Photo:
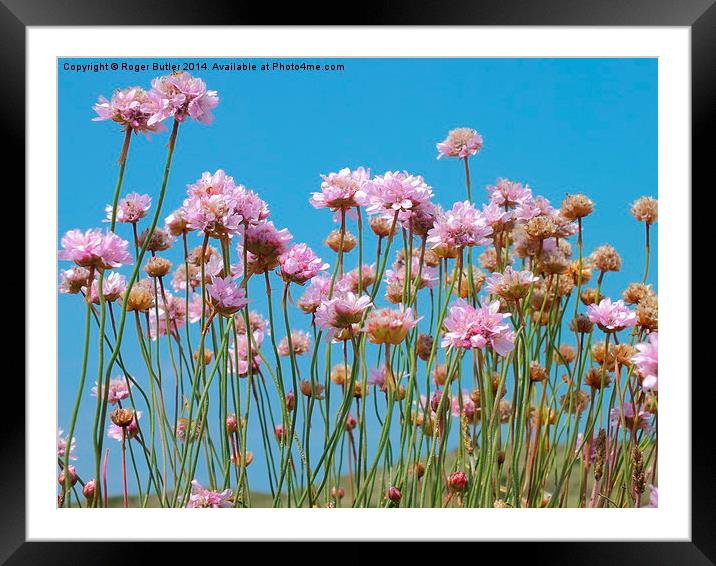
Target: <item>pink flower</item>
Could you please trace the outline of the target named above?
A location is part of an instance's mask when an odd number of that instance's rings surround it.
[[[279,274],[286,283],[296,283],[302,285],[317,275],[321,271],[327,269],[329,265],[321,260],[305,243],[298,243],[290,248],[278,257],[280,268]]]
[[[501,206],[495,202],[491,202],[488,204],[483,204],[482,209],[483,216],[488,226],[494,227],[508,223],[512,218],[512,212],[505,210],[504,206]]]
[[[510,317],[510,313],[499,313],[500,303],[496,301],[477,309],[462,299],[458,299],[450,308],[449,313],[444,322],[444,326],[446,330],[442,343],[442,347],[466,348],[484,348],[489,345],[500,355],[507,355],[514,347],[514,334],[504,320]]]
[[[581,457],[586,460],[591,464],[595,461],[597,453],[597,443],[598,435],[594,433],[591,443],[587,441],[582,445],[584,438],[583,434],[580,431],[577,435],[575,452],[575,456],[580,456],[580,447],[581,449]]]
[[[109,101],[104,96],[100,96],[97,103],[92,107],[98,116],[92,119],[95,121],[112,120],[137,132],[145,132],[148,136],[151,131],[157,133],[166,129],[158,120],[150,123],[151,113],[146,110],[145,106],[149,101],[148,95],[141,87],[130,87],[125,89],[115,91]]]
[[[67,448],[67,438],[62,436],[63,434],[63,430],[59,428],[57,435],[57,456],[62,459],[65,457]],[[74,437],[70,441],[69,456],[69,460],[76,460],[77,458],[75,454],[76,446],[76,441]]]
[[[372,180],[365,183],[364,187],[365,197],[360,204],[368,204],[367,212],[372,214],[389,212],[393,215],[398,212],[398,220],[403,221],[411,217],[415,209],[429,201],[433,194],[431,187],[427,185],[422,176],[413,176],[406,172],[390,171],[381,176],[377,176]]]
[[[176,334],[186,323],[186,307],[185,298],[172,295],[169,293],[165,293],[165,297],[160,295],[158,305],[158,320],[153,308],[150,314],[150,336],[155,339],[159,336]]]
[[[546,216],[553,217],[557,215],[558,211],[552,207],[548,199],[540,196],[531,198],[531,191],[530,194],[530,198],[523,199],[513,214],[517,220],[527,221],[538,216]]]
[[[412,232],[415,236],[421,237],[426,236],[433,227],[437,219],[442,212],[440,208],[428,200],[413,209],[409,218],[402,220],[401,226],[407,230]],[[393,221],[389,214],[385,216],[389,221]]]
[[[632,361],[635,363],[637,370],[642,377],[641,387],[646,391],[658,391],[658,332],[652,332],[648,337],[648,341],[637,345],[638,353],[632,357]]]
[[[356,170],[352,171],[348,168],[343,168],[337,173],[330,173],[326,175],[321,175],[323,181],[321,185],[321,192],[314,192],[309,201],[316,209],[327,208],[333,211],[346,210],[359,206],[359,201],[366,196],[362,189],[370,176],[370,171],[358,166]]]
[[[249,227],[244,236],[244,244],[247,250],[262,260],[274,260],[278,263],[278,257],[287,251],[289,242],[294,238],[287,229],[277,230],[272,221],[268,221]],[[240,253],[238,257],[243,257]]]
[[[111,379],[108,387],[107,400],[112,405],[117,403],[120,401],[129,397],[130,384],[125,376],[118,378]],[[91,390],[91,394],[96,397],[97,397],[99,391],[100,398],[104,398],[104,390],[102,385],[98,386],[96,382],[95,385]]]
[[[360,322],[366,309],[372,304],[370,297],[365,295],[359,297],[350,291],[343,293],[339,293],[332,298],[323,300],[315,313],[315,320],[317,325],[326,329],[336,329],[349,328],[354,324]]]
[[[162,121],[172,116],[181,123],[188,116],[204,124],[212,123],[213,116],[210,111],[218,105],[219,99],[216,91],[207,90],[205,83],[201,79],[192,77],[188,72],[177,72],[157,78],[152,81],[152,88],[147,94],[148,100],[141,108],[152,116],[147,121],[149,126]]]
[[[476,130],[464,127],[451,130],[444,141],[436,145],[438,152],[438,160],[442,157],[456,157],[465,159],[478,153],[481,149],[483,145],[483,138]]]
[[[653,485],[649,487],[649,505],[646,506],[649,508],[658,508],[658,487]]]
[[[142,411],[136,411],[134,414],[134,418],[130,424],[124,430],[126,433],[126,439],[128,440],[136,437],[139,433],[138,421],[142,415]],[[119,441],[123,441],[123,428],[110,422],[107,433],[109,437]]]
[[[636,323],[637,318],[635,313],[628,308],[621,299],[613,303],[610,298],[606,298],[601,300],[598,305],[592,304],[588,306],[588,316],[591,321],[599,326],[600,329],[606,333],[610,333],[617,332],[629,327],[633,327]]]
[[[331,282],[331,277],[326,274],[320,274],[313,278],[310,282],[304,293],[300,298],[297,303],[299,307],[304,313],[309,314],[315,313],[324,298],[328,298]]]
[[[87,285],[89,274],[89,270],[83,267],[73,267],[67,270],[63,270],[60,274],[60,285],[59,287],[60,293],[67,294],[78,294]]]
[[[359,293],[359,268],[356,268],[345,274],[340,282],[340,286],[355,293]],[[362,289],[365,289],[374,282],[376,277],[375,264],[363,264],[360,270],[360,273],[362,281]]]
[[[196,480],[192,480],[191,486],[191,492],[189,500],[186,506],[188,508],[227,508],[232,506],[232,501],[233,493],[229,488],[221,492],[211,491],[205,488]]]
[[[304,331],[291,331],[291,339],[294,355],[302,355],[310,351],[311,337],[309,333]],[[280,356],[289,356],[290,352],[288,341],[288,337],[284,337],[279,344],[277,348]]]
[[[103,233],[96,229],[90,229],[85,232],[78,230],[70,230],[61,239],[62,249],[57,256],[61,259],[73,261],[81,267],[93,267],[101,269],[117,268],[124,264],[132,263],[132,257],[127,250],[129,243],[112,232]]]
[[[239,333],[234,342],[233,347],[229,348],[229,362],[232,369],[238,358],[238,366],[236,370],[239,375],[247,375],[248,371],[249,349],[250,346],[252,357],[252,372],[256,372],[261,364],[261,358],[257,351],[262,345],[264,334],[262,330],[253,330],[251,337],[250,345],[248,335]]]
[[[367,382],[370,385],[374,385],[382,390],[385,390],[386,380],[386,369],[384,365],[379,366],[381,367],[375,368],[371,368],[369,372],[369,376]]]
[[[610,422],[613,427],[620,425],[621,427],[621,420],[623,416],[627,431],[631,431],[634,426],[638,429],[649,431],[653,428],[649,423],[652,415],[643,409],[636,415],[633,403],[625,403],[622,407],[622,412],[617,406],[610,411]]]
[[[120,298],[124,294],[126,287],[126,280],[124,276],[116,271],[105,275],[102,286],[104,301],[113,302]],[[99,304],[98,285],[99,279],[97,276],[92,283],[90,291],[90,300],[95,304]]]
[[[491,202],[496,204],[505,208],[511,209],[515,207],[532,201],[532,194],[531,190],[528,186],[502,178],[498,178],[495,185],[488,185],[487,190]]]
[[[245,196],[245,189],[237,187],[232,177],[226,174],[223,170],[219,169],[214,174],[204,172],[199,180],[187,187],[188,197],[184,202],[181,209],[181,213],[186,222],[187,227],[192,230],[200,230],[211,237],[221,238],[225,236],[231,236],[238,233],[245,219],[238,209],[241,198]]]
[[[469,421],[473,421],[477,415],[477,407],[475,403],[471,398],[470,394],[467,391],[463,391],[462,396],[462,412]],[[452,415],[456,417],[461,417],[460,406],[460,399],[456,397],[452,399]]]
[[[460,249],[468,246],[485,245],[490,242],[487,237],[492,233],[492,228],[488,225],[484,216],[467,201],[455,203],[452,208],[444,213],[435,221],[435,225],[428,233],[427,242],[431,243],[433,248],[443,245],[455,247]]]
[[[374,310],[370,312],[366,320],[364,330],[367,334],[371,343],[378,344],[389,344],[396,345],[401,343],[406,338],[408,331],[415,327],[420,319],[415,320],[412,308],[406,308],[401,304],[398,309],[392,309],[386,308]]]
[[[193,294],[189,302],[188,311],[188,319],[191,324],[195,323],[200,321],[203,313],[207,317],[208,312],[202,299],[200,294]]]
[[[122,223],[135,223],[145,216],[151,205],[151,197],[147,194],[141,194],[134,192],[128,194],[117,203],[116,221]],[[113,210],[113,204],[107,204],[105,208],[107,216],[106,221],[111,221]]]
[[[212,305],[218,313],[224,316],[230,316],[248,304],[248,300],[244,289],[238,286],[232,277],[212,277],[212,283],[206,286],[210,299]]]

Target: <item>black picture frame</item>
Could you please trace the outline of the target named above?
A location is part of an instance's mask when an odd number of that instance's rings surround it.
[[[434,25],[625,26],[687,26],[691,29],[692,81],[692,159],[693,185],[709,187],[713,181],[707,177],[714,159],[707,140],[713,137],[716,103],[716,10],[713,0],[540,0],[453,0],[447,3],[403,1],[356,4],[351,24]],[[171,0],[104,2],[85,0],[0,0],[0,55],[5,101],[1,106],[6,177],[16,187],[24,178],[25,133],[25,34],[27,26],[144,25],[178,25],[341,24],[335,4],[331,6],[292,4]],[[716,491],[713,487],[714,449],[711,419],[714,387],[712,378],[706,373],[694,388],[697,393],[692,400],[692,538],[690,542],[615,542],[511,543],[509,553],[502,555],[511,562],[526,560],[531,564],[713,564],[716,560]],[[6,367],[4,406],[13,400],[17,411],[14,417],[7,412],[0,428],[0,460],[3,464],[0,479],[0,561],[9,564],[65,564],[126,563],[130,556],[147,556],[145,549],[130,553],[127,545],[144,547],[144,543],[25,543],[25,452],[24,385],[19,372]],[[161,559],[169,563],[177,557],[186,562],[194,551],[186,545],[162,545]],[[350,553],[351,562],[361,562],[375,555],[356,544],[356,551]],[[685,366],[683,374],[674,379],[691,379],[691,368]],[[685,199],[694,197],[690,187],[683,187]],[[246,549],[234,559],[248,558],[250,550]],[[480,559],[472,550],[463,559]],[[49,92],[47,104],[54,103]],[[14,296],[10,302],[19,303]]]

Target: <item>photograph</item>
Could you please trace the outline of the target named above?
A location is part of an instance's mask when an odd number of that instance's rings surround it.
[[[57,375],[44,375],[48,397],[56,386],[56,502],[58,513],[97,513],[89,508],[289,508],[460,509],[537,508],[537,521],[552,508],[578,508],[582,516],[627,508],[657,514],[659,488],[678,489],[660,481],[659,432],[671,425],[658,419],[660,118],[659,57],[60,57],[56,58],[57,118],[56,256],[55,271]]]

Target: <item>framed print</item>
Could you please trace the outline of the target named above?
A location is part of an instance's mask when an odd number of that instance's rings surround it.
[[[707,386],[691,380],[691,175],[705,169],[705,133],[711,124],[715,9],[707,4],[563,7],[537,13],[533,6],[453,4],[443,11],[414,7],[364,16],[363,26],[295,25],[214,9],[141,7],[142,27],[121,12],[81,3],[49,9],[5,1],[3,65],[13,99],[5,113],[10,150],[26,146],[26,376],[22,419],[12,419],[2,450],[10,466],[4,483],[3,556],[10,563],[91,561],[107,544],[122,561],[139,541],[521,541],[515,552],[559,562],[712,563],[713,501]],[[72,553],[57,552],[58,542],[72,544]]]

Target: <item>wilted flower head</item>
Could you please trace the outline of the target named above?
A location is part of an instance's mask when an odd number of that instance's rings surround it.
[[[509,301],[517,301],[527,296],[531,284],[540,280],[529,271],[514,271],[509,265],[503,273],[496,272],[491,275],[486,284],[486,290],[491,293],[499,296]]]
[[[589,215],[594,210],[594,203],[584,194],[579,193],[577,194],[569,195],[563,200],[560,212],[565,219],[572,221]]]
[[[390,171],[365,183],[364,188],[366,195],[365,202],[368,206],[367,211],[372,214],[389,212],[393,214],[397,213],[400,221],[410,218],[416,208],[429,201],[433,193],[431,187],[427,185],[422,176],[414,176],[406,172]]]
[[[387,308],[374,310],[370,312],[366,320],[364,329],[368,336],[371,343],[378,344],[389,344],[396,345],[401,343],[407,335],[408,331],[416,326],[418,321],[414,317],[412,308],[406,308],[402,305],[397,309],[391,309]]]
[[[185,212],[183,208],[178,208],[165,218],[165,228],[172,236],[177,237],[193,230],[188,225]]]
[[[186,508],[227,508],[232,506],[233,491],[229,489],[219,492],[206,489],[196,480],[192,480],[191,487],[191,493]]]
[[[455,203],[452,208],[441,215],[436,220],[434,226],[428,233],[427,241],[435,248],[441,245],[453,246],[459,249],[469,246],[484,245],[490,242],[487,237],[492,233],[492,229],[481,212],[476,209],[469,201]]]
[[[346,210],[362,204],[365,197],[363,186],[370,176],[370,171],[358,166],[356,170],[352,171],[348,168],[343,168],[337,173],[330,173],[326,175],[321,175],[323,181],[321,185],[321,192],[314,192],[309,201],[316,209],[327,208],[333,211]]]
[[[311,338],[308,332],[298,330],[298,331],[291,331],[291,344],[294,355],[302,355],[310,351]],[[290,353],[289,341],[286,335],[281,341],[277,347],[278,351],[281,356],[288,356]]]
[[[396,228],[393,227],[393,219],[383,215],[377,216],[378,215],[369,217],[369,224],[375,235],[382,238],[390,235],[392,227],[392,233],[395,234]]]
[[[438,160],[442,157],[450,157],[467,158],[478,153],[483,145],[483,137],[475,130],[470,128],[463,127],[450,130],[446,139],[436,145],[438,152]]]
[[[174,237],[166,230],[162,228],[157,228],[150,234],[150,228],[146,228],[138,237],[138,243],[140,246],[144,246],[146,240],[149,236],[149,241],[146,249],[151,252],[157,252],[164,251],[170,248],[174,242]]]
[[[616,332],[635,325],[636,323],[636,314],[624,305],[623,301],[619,300],[613,303],[609,297],[600,301],[598,305],[592,304],[588,306],[588,315],[590,320],[594,323],[598,325],[601,330],[607,333]]]
[[[326,269],[330,266],[321,260],[305,243],[300,243],[292,246],[278,258],[280,267],[279,274],[286,283],[295,283],[302,285],[317,275],[321,271]]]
[[[595,249],[590,257],[590,261],[596,269],[602,272],[618,272],[621,268],[622,261],[621,258],[615,249],[610,244],[605,244]]]
[[[466,348],[484,348],[489,345],[500,355],[507,355],[514,347],[514,334],[504,320],[510,317],[509,313],[499,313],[500,304],[498,300],[479,308],[475,308],[463,299],[458,299],[450,308],[444,324],[446,330],[442,343],[442,347]]]
[[[224,316],[230,316],[248,304],[248,300],[244,289],[239,287],[232,277],[214,277],[211,284],[207,285],[206,288],[209,295],[211,304],[218,313]]]
[[[107,402],[113,405],[124,399],[129,397],[130,384],[126,377],[119,377],[110,380],[107,395]],[[96,397],[99,393],[100,398],[104,398],[104,389],[103,385],[96,385],[91,390],[91,394]]]
[[[631,207],[631,212],[635,219],[650,224],[656,223],[658,219],[658,201],[651,197],[644,196],[636,200]]]
[[[342,250],[344,253],[348,253],[354,249],[357,244],[357,237],[345,229],[345,231],[337,230],[332,230],[325,239],[324,243],[334,252],[338,253]]]
[[[116,221],[122,223],[135,223],[145,216],[151,205],[151,197],[147,194],[141,194],[134,192],[128,194],[118,202],[116,212]],[[107,204],[105,208],[107,221],[111,221],[114,208],[112,204]]]
[[[125,427],[119,426],[113,422],[109,425],[107,433],[109,437],[119,441],[123,441],[123,438],[130,439],[135,438],[139,433],[139,428],[137,422],[142,416],[142,411],[137,411],[132,413],[132,421]]]
[[[653,332],[649,334],[647,342],[641,343],[636,346],[638,352],[632,359],[636,366],[637,370],[642,378],[641,385],[645,391],[658,391],[658,332]]]
[[[181,123],[188,116],[204,124],[212,123],[213,117],[210,111],[218,105],[219,99],[216,91],[207,89],[203,80],[193,77],[188,72],[176,72],[171,74],[157,78],[152,81],[152,89],[147,93],[148,99],[143,106],[143,110],[152,115],[146,123],[150,126],[172,116]]]
[[[111,120],[137,132],[144,132],[148,135],[151,132],[157,133],[165,129],[160,120],[150,121],[152,114],[146,107],[149,99],[146,91],[139,87],[131,87],[115,91],[110,100],[101,95],[92,109],[98,114],[92,121]]]
[[[117,268],[121,266],[132,262],[132,257],[128,250],[128,242],[112,232],[103,233],[96,229],[90,229],[83,233],[79,230],[70,230],[61,239],[62,250],[58,254],[58,258],[73,261],[81,267],[93,267],[99,269]]]

